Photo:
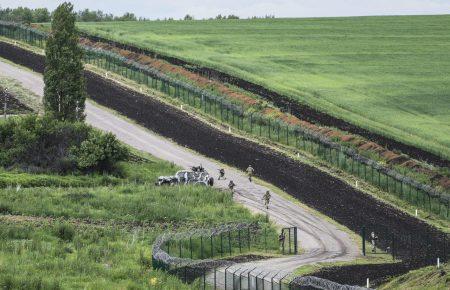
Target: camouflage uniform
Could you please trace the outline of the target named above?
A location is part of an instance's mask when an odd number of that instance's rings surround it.
[[[246,170],[248,177],[249,181],[252,182],[252,178],[254,171],[253,167],[250,165],[249,166]]]

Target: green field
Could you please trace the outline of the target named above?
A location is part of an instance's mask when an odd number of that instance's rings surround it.
[[[435,266],[426,267],[411,271],[405,274],[398,277],[393,278],[392,280],[381,286],[377,289],[384,290],[402,289],[417,290],[428,289],[439,290],[450,289],[450,265],[447,263],[442,265],[439,269]]]
[[[121,177],[104,175],[102,181],[98,175],[61,176],[57,175],[10,172],[3,169],[0,173],[0,289],[196,289],[195,286],[183,284],[175,277],[151,267],[151,246],[156,237],[164,232],[177,230],[186,231],[193,228],[210,227],[216,224],[236,221],[259,222],[266,225],[264,216],[254,216],[246,209],[234,203],[229,193],[207,187],[191,186],[157,187],[153,184],[157,176],[171,174],[178,169],[172,164],[142,154],[143,160],[122,162],[118,166]],[[267,237],[276,242],[268,245],[269,249],[276,249],[278,245],[274,229],[270,227]],[[69,181],[60,183],[65,177]],[[10,183],[14,186],[3,186]]]
[[[219,69],[257,83],[336,116],[371,130],[450,158],[450,15],[440,16],[413,16],[289,19],[239,20],[217,21],[165,21],[106,23],[79,23],[79,27],[84,31],[119,41],[153,49],[165,55],[171,55]]]

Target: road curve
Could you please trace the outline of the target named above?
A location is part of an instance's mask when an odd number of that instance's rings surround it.
[[[303,265],[321,262],[344,261],[351,260],[359,256],[359,250],[356,244],[347,233],[339,229],[333,224],[315,215],[310,211],[282,197],[276,193],[272,193],[271,203],[268,212],[271,219],[279,226],[288,227],[294,226],[298,227],[298,235],[302,254],[263,261],[240,264],[241,269],[252,269],[256,267],[255,272],[266,273],[267,279],[276,276],[278,279]],[[208,172],[216,174],[223,165],[189,150],[170,141],[116,115],[88,101],[86,105],[87,122],[97,128],[114,133],[117,138],[139,150],[145,151],[157,157],[174,163],[185,168],[194,165],[202,164]],[[268,188],[248,181],[244,173],[233,168],[226,168],[227,181],[216,181],[215,187],[226,189],[229,180],[233,180],[236,184],[235,200],[254,212],[266,213],[266,211],[261,198]],[[39,96],[43,95],[43,80],[41,75],[9,64],[0,59],[0,75],[16,79],[25,87]]]

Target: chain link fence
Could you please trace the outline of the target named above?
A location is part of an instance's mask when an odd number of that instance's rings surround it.
[[[340,169],[352,174],[377,187],[413,204],[422,209],[448,218],[450,209],[450,195],[446,192],[442,192],[428,185],[419,183],[412,179],[357,153],[355,149],[343,146],[333,141],[321,134],[299,126],[293,126],[279,119],[274,119],[255,112],[249,114],[243,106],[231,102],[224,97],[199,88],[194,85],[174,79],[153,68],[145,66],[114,53],[100,49],[86,48],[86,62],[114,72],[178,99],[187,105],[201,110],[205,113],[214,116],[230,126],[257,136],[261,137],[302,150],[316,156]]]
[[[154,241],[152,252],[152,264],[155,269],[161,269],[169,272],[179,277],[183,282],[191,283],[205,290],[210,284],[216,287],[220,284],[226,285],[226,280],[228,277],[223,269],[225,267],[234,265],[237,261],[245,260],[248,254],[252,255],[248,258],[250,260],[256,257],[252,253],[270,252],[275,253],[280,253],[280,248],[275,229],[265,224],[261,225],[256,223],[240,223],[236,224],[226,224],[210,229],[196,229],[191,231],[176,233],[167,233],[160,236]]]
[[[426,234],[418,233],[406,233],[378,232],[373,229],[364,227],[361,229],[362,245],[362,254],[366,256],[386,253],[392,256],[393,261],[399,260],[413,267],[431,265],[448,261],[450,257],[449,251],[450,243],[450,234],[436,231],[436,232]]]
[[[327,280],[314,277],[300,277],[293,279],[289,272],[266,270],[262,267],[251,267],[247,264],[238,264],[239,260],[234,260],[233,256],[258,251],[266,250],[267,238],[268,231],[257,224],[239,223],[221,225],[211,229],[197,229],[193,231],[163,234],[156,239],[153,245],[152,256],[152,264],[155,269],[160,269],[178,277],[182,281],[189,284],[195,289],[255,290],[261,289],[282,290],[305,289],[340,289],[359,290],[359,287],[341,285]],[[290,247],[292,254],[296,253],[297,245],[296,237],[297,227],[282,229],[281,235],[292,235],[290,240],[277,240],[275,231],[271,233],[273,243],[271,249],[280,252]],[[210,249],[205,248],[205,240],[210,244]],[[242,236],[238,233],[247,233]],[[192,241],[197,238],[196,244]],[[249,261],[255,259],[252,256]]]

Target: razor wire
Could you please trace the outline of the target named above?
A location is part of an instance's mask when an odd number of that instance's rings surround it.
[[[450,201],[450,196],[441,192],[429,185],[423,184],[416,181],[409,177],[402,175],[395,170],[388,167],[384,166],[373,160],[358,154],[354,148],[347,147],[332,141],[326,136],[318,132],[298,126],[293,126],[281,120],[274,119],[272,124],[277,124],[294,128],[294,131],[302,135],[306,138],[321,144],[327,147],[341,152],[347,156],[360,163],[370,166],[388,176],[396,180],[409,185],[417,189],[425,192],[433,198],[442,198],[446,201]],[[88,51],[94,51],[100,55],[103,54],[107,56],[113,57],[127,64],[132,68],[136,68],[142,72],[148,73],[152,76],[168,83],[173,86],[176,86],[207,98],[211,100],[219,100],[224,105],[241,117],[245,115],[242,106],[238,106],[226,100],[226,97],[212,94],[208,90],[199,88],[193,85],[173,78],[152,67],[146,66],[132,60],[128,60],[122,56],[102,49],[87,47],[83,47]],[[259,113],[259,119],[264,121],[263,115]],[[254,117],[257,114],[253,113]]]
[[[246,112],[242,106],[231,102],[225,97],[211,92],[194,85],[170,76],[151,66],[142,64],[113,52],[80,44],[85,52],[85,57],[89,59],[93,57],[104,58],[109,62],[116,62],[116,65],[123,66],[133,71],[149,76],[154,79],[162,82],[162,90],[167,93],[167,89],[171,86],[175,88],[175,96],[178,88],[193,94],[195,106],[195,96],[205,99],[216,101],[227,110],[227,122],[228,120],[228,109],[232,114],[233,119],[236,116],[242,119],[245,117],[250,118],[251,123],[255,117],[260,123],[260,131],[262,124],[269,127],[269,140],[271,130],[277,128],[278,132],[278,141],[280,141],[280,127],[286,128],[286,138],[289,138],[289,132],[294,133],[297,142],[299,137],[311,143],[313,142],[320,147],[321,146],[337,152],[339,158],[340,153],[358,163],[370,167],[377,172],[386,176],[385,190],[382,185],[379,178],[378,184],[372,180],[372,184],[376,185],[384,190],[389,191],[389,182],[388,178],[401,183],[400,186],[406,185],[416,190],[417,196],[420,191],[427,195],[429,200],[429,211],[433,211],[431,201],[433,199],[439,201],[439,214],[441,213],[441,205],[447,206],[447,217],[449,216],[450,200],[450,195],[446,192],[426,184],[418,182],[410,177],[404,175],[395,170],[383,165],[376,161],[361,155],[354,149],[343,145],[333,141],[328,137],[321,133],[301,126],[290,124],[282,120],[268,118],[257,112]],[[5,21],[0,21],[0,35],[23,40],[36,44],[28,34],[43,38],[46,38],[49,34],[24,25]],[[15,30],[13,34],[5,32],[6,27],[11,27]],[[15,34],[16,30],[27,32]],[[319,152],[312,153],[321,157]],[[424,207],[426,207],[426,202],[422,201]],[[353,162],[352,165],[352,174],[354,174],[353,169]],[[416,204],[419,200],[416,196]],[[397,191],[396,184],[395,185],[395,192]]]
[[[248,229],[256,231],[260,229],[260,226],[256,223],[234,223],[230,224],[225,224],[209,229],[200,228],[185,232],[169,233],[165,233],[157,237],[152,247],[152,258],[160,263],[162,263],[166,266],[187,267],[185,266],[194,267],[196,266],[203,267],[207,265],[211,267],[223,266],[234,263],[232,262],[224,260],[204,259],[198,260],[173,256],[166,252],[163,248],[169,241],[179,241],[189,239],[195,237],[204,237],[208,238],[220,235],[220,234],[238,230]]]
[[[356,286],[344,285],[328,280],[312,276],[303,276],[301,277],[297,277],[292,280],[290,284],[290,289],[295,289],[296,286],[301,287],[313,287],[314,289],[333,290],[355,290],[372,289],[364,287]]]

